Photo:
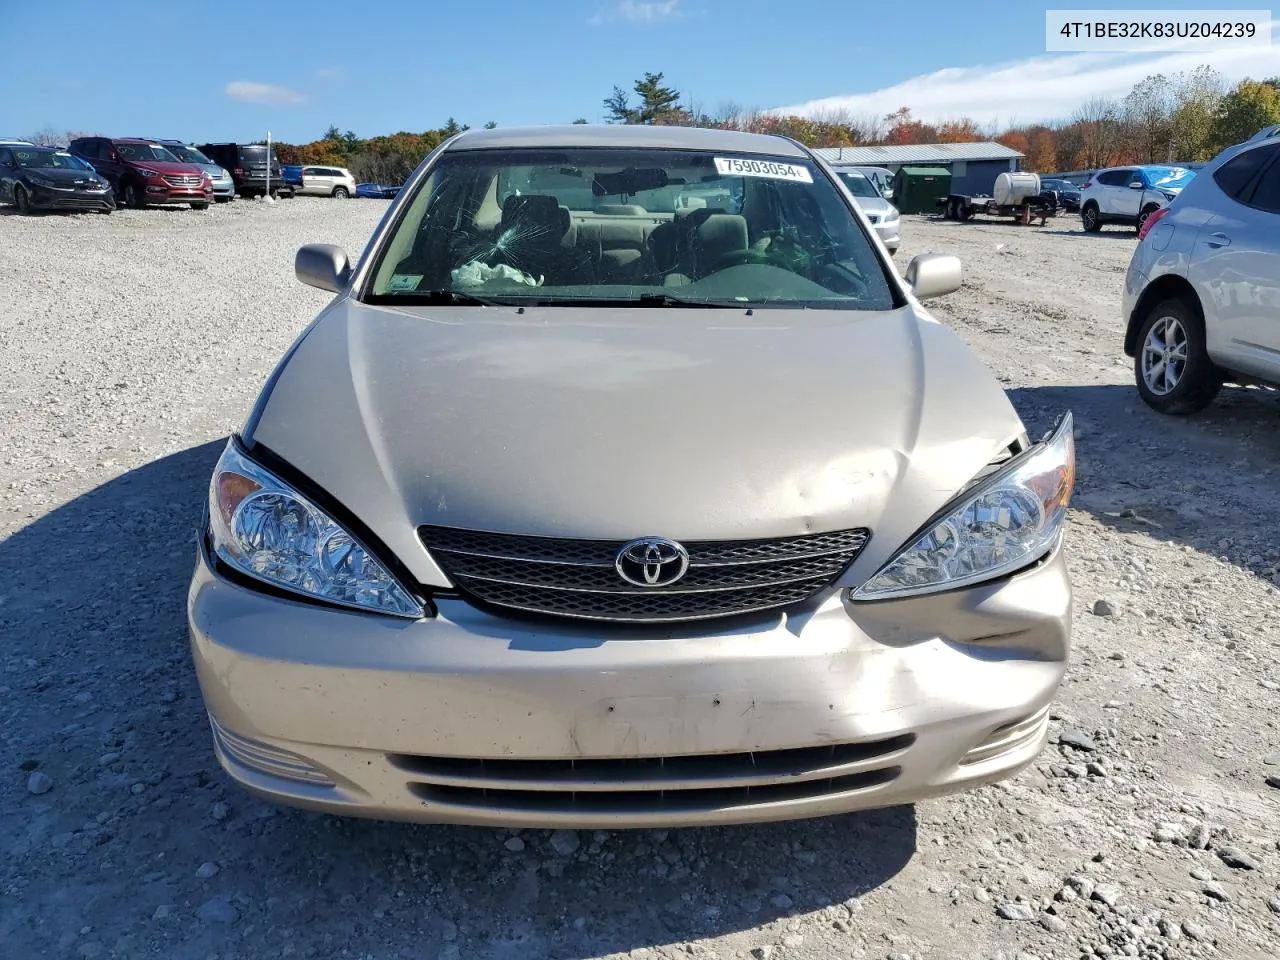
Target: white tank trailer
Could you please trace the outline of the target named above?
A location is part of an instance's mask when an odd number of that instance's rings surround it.
[[[1016,222],[1026,225],[1037,219],[1043,227],[1048,217],[1056,215],[1058,208],[1054,194],[1042,195],[1040,179],[1036,173],[1010,171],[999,174],[994,184],[992,196],[981,194],[952,194],[938,201],[945,218],[966,221],[979,214],[990,217],[1011,218]]]

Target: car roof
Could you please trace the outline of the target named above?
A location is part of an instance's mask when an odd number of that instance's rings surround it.
[[[793,141],[777,136],[691,127],[606,124],[574,124],[557,126],[539,126],[467,130],[451,143],[449,150],[472,150],[506,148],[555,148],[578,147],[682,149],[751,153],[807,158],[807,152]]]

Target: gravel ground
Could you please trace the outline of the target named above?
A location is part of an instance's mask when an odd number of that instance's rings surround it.
[[[1036,435],[1065,407],[1076,412],[1081,464],[1067,552],[1076,586],[1076,650],[1043,757],[1016,780],[967,795],[862,815],[747,828],[630,832],[496,831],[345,820],[268,807],[231,787],[217,770],[186,646],[182,611],[195,522],[221,438],[237,427],[278,356],[327,297],[292,279],[293,250],[312,239],[360,249],[386,204],[302,199],[191,211],[129,211],[103,216],[22,218],[0,211],[0,639],[0,955],[8,957],[157,957],[199,960],[268,957],[460,958],[643,957],[903,958],[1275,957],[1280,943],[1280,628],[1279,403],[1274,393],[1230,388],[1208,413],[1188,421],[1158,417],[1137,401],[1116,310],[1133,232],[1080,233],[1072,219],[1043,228],[906,219],[899,263],[924,250],[955,252],[965,260],[966,286],[933,308],[988,360]]]

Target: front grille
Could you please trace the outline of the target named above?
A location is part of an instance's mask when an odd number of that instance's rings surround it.
[[[202,177],[189,175],[165,175],[163,179],[171,186],[180,187],[199,187],[202,181]]]
[[[55,197],[48,201],[48,207],[56,209],[91,210],[100,210],[111,209],[111,204],[105,199],[89,197],[64,198],[60,197]]]
[[[570,813],[643,812],[689,812],[834,797],[891,782],[901,772],[896,762],[916,739],[908,734],[876,741],[743,753],[663,757],[581,759],[483,759],[390,755],[390,763],[410,776],[409,791],[428,802],[468,808]]]
[[[684,577],[670,586],[636,587],[619,576],[614,563],[624,541],[582,540],[500,534],[424,525],[419,531],[423,543],[448,577],[466,597],[489,604],[522,611],[574,618],[643,622],[665,622],[713,618],[766,610],[801,602],[826,587],[857,555],[870,535],[866,529],[857,529],[773,539],[685,542],[690,564]]]

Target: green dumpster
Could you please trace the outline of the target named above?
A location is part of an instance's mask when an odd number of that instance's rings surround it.
[[[944,167],[902,166],[894,177],[894,203],[902,214],[934,214],[942,212],[937,200],[946,198],[950,192],[951,172]]]

